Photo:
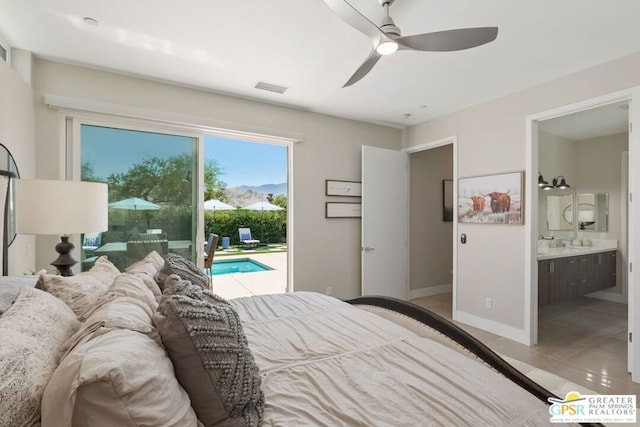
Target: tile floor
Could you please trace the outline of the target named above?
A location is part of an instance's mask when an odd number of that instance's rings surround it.
[[[462,327],[497,352],[550,372],[602,394],[634,394],[640,397],[640,385],[631,381],[630,375],[626,372],[627,360],[627,305],[585,297],[570,302],[544,307],[539,314],[539,345],[530,347],[467,325],[457,323]],[[429,309],[448,319],[452,317],[451,292],[412,300],[412,302]]]

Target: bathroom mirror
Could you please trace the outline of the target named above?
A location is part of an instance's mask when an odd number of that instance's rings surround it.
[[[547,214],[547,227],[548,231],[573,231],[573,203],[574,197],[573,193],[567,193],[565,194],[556,194],[546,196]]]
[[[577,195],[577,204],[578,208],[576,221],[577,221],[578,230],[583,231],[589,231],[604,232],[608,231],[608,193],[583,193]],[[565,221],[571,220],[573,224],[574,216],[573,207],[569,207],[563,214]]]

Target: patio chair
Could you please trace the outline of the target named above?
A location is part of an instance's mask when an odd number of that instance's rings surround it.
[[[212,264],[219,236],[213,233],[212,232],[209,236],[205,249],[204,271],[209,277],[210,283],[210,287],[212,283]]]
[[[101,237],[102,233],[98,232],[96,233],[85,233],[83,237],[82,249],[85,251],[94,251],[101,246]]]
[[[260,242],[260,240],[257,240],[252,238],[250,228],[238,228],[239,231],[240,243],[245,246],[253,247],[257,246]]]

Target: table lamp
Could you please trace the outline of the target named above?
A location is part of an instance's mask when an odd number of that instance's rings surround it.
[[[69,241],[69,235],[74,234],[106,231],[108,227],[108,197],[107,184],[91,182],[31,179],[16,179],[15,185],[16,233],[21,234],[44,235],[61,235],[61,241],[54,247],[60,256],[50,264],[56,267],[62,276],[73,276],[72,268],[77,262],[69,253],[74,249],[74,245]]]

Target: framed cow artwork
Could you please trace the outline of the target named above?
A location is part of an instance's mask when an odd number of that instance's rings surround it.
[[[524,171],[464,178],[458,179],[458,223],[493,224],[511,224],[520,225],[524,224]]]

